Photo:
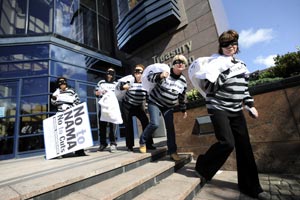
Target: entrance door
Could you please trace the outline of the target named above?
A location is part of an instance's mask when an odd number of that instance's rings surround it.
[[[15,137],[17,132],[19,122],[18,121],[18,112],[19,90],[19,81],[0,81],[0,160],[16,157],[15,156],[17,149],[17,138]]]

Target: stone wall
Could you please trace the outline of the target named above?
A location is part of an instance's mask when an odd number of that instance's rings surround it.
[[[259,113],[259,119],[250,118],[245,110],[246,119],[248,124],[249,133],[259,172],[272,173],[299,173],[300,171],[300,113],[300,84],[297,86],[288,87],[253,95],[255,102],[255,106]],[[201,107],[193,108],[188,110],[188,118],[183,121],[182,117],[180,112],[175,113],[175,123],[177,144],[179,152],[193,152],[195,160],[198,155],[203,153],[216,141],[214,135],[214,134],[198,136],[196,135],[192,135],[192,130],[195,122],[195,118],[207,114],[205,106],[199,106]],[[233,152],[225,164],[222,169],[227,170],[236,170],[235,153]],[[264,87],[268,90],[271,90],[268,85]],[[285,85],[281,83],[280,86]]]

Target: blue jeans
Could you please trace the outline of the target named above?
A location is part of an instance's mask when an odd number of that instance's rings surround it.
[[[140,140],[140,145],[145,145],[148,140],[151,139],[154,132],[159,126],[159,117],[163,114],[164,119],[166,128],[167,136],[167,140],[168,154],[176,153],[177,149],[176,140],[174,124],[173,117],[173,108],[164,108],[157,106],[157,105],[150,102],[148,105],[148,110],[150,117],[150,121],[141,135]]]

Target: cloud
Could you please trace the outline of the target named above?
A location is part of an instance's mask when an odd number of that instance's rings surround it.
[[[249,30],[242,30],[240,33],[239,41],[239,45],[245,48],[248,48],[258,43],[265,42],[267,42],[273,39],[274,37],[274,31],[271,29],[260,29],[256,30],[256,31],[252,29],[247,29]]]
[[[278,56],[276,55],[270,55],[266,57],[260,56],[256,57],[254,61],[255,64],[263,65],[267,68],[275,65],[274,57]]]

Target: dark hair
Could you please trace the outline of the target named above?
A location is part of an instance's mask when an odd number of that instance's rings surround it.
[[[218,49],[219,54],[223,55],[223,51],[222,48],[220,44],[223,43],[232,41],[237,42],[238,42],[239,37],[239,33],[238,35],[237,31],[231,29],[229,30],[228,30],[222,33],[219,37],[218,41],[219,43],[219,51]],[[234,53],[239,53],[240,51],[239,52],[239,48],[237,45],[237,51]]]

